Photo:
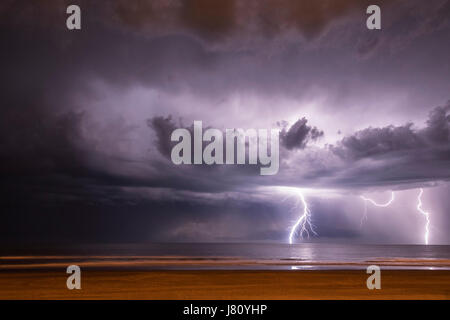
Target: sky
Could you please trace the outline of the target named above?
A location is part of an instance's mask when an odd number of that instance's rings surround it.
[[[366,7],[374,1],[345,0],[313,0],[146,1],[3,1],[0,5],[0,33],[5,49],[0,51],[1,82],[0,135],[1,212],[0,243],[28,243],[223,242],[267,241],[285,242],[304,208],[297,204],[300,191],[306,199],[317,236],[297,241],[424,244],[425,216],[417,209],[421,187],[422,208],[430,215],[429,244],[450,244],[450,4],[449,0],[409,0],[375,1],[381,8],[381,30],[366,29]],[[280,169],[276,175],[261,176],[257,165],[174,165],[170,158],[172,130],[191,127],[194,120],[202,121],[205,128],[280,129]],[[66,29],[66,6],[77,3],[81,9],[81,30]],[[395,200],[389,207],[376,207],[361,199],[362,195],[384,204],[394,190]]]

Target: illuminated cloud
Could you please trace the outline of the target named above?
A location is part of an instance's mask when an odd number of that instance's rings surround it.
[[[389,233],[368,226],[367,234],[359,234],[360,194],[368,190],[416,190],[421,187],[438,186],[436,192],[424,192],[423,207],[433,213],[433,224],[449,227],[447,186],[450,176],[448,71],[450,14],[448,1],[382,1],[383,33],[373,34],[365,28],[364,1],[227,1],[218,6],[206,1],[143,1],[79,2],[83,12],[83,29],[78,33],[68,33],[64,23],[66,1],[3,1],[0,5],[1,35],[9,49],[1,51],[0,162],[3,220],[0,224],[0,239],[14,242],[22,237],[26,240],[70,241],[78,237],[104,241],[193,239],[198,234],[214,241],[209,231],[217,221],[223,238],[284,240],[292,219],[286,206],[270,194],[254,194],[260,187],[285,186],[335,191],[346,196],[356,193],[358,201],[341,201],[308,197],[320,237],[400,241],[416,241],[406,232]],[[280,173],[272,177],[260,178],[257,168],[248,166],[208,166],[176,167],[168,158],[171,147],[167,137],[175,127],[189,127],[193,120],[202,120],[205,126],[217,128],[275,128],[281,123]],[[418,197],[415,192],[397,205],[409,204]],[[423,230],[419,220],[418,225],[408,224],[406,228]],[[445,233],[438,240],[450,244],[450,237]],[[394,206],[400,221],[404,208]],[[235,229],[239,223],[251,226]]]

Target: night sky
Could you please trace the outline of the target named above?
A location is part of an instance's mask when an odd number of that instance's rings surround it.
[[[87,1],[26,1],[3,0],[0,4],[1,69],[0,112],[0,242],[5,245],[21,243],[112,243],[164,241],[285,241],[302,208],[295,208],[296,195],[281,187],[300,188],[308,202],[317,235],[307,241],[362,243],[395,243],[422,244],[425,218],[417,209],[419,190],[423,188],[423,209],[430,213],[430,244],[450,244],[450,0],[415,1],[295,0]],[[170,158],[170,133],[176,128],[192,126],[194,120],[201,120],[206,128],[280,128],[280,169],[277,175],[261,176],[257,165],[174,165]],[[382,30],[367,30],[365,10],[369,4],[378,4],[382,11]],[[82,13],[82,30],[66,29],[66,6],[78,3]],[[390,207],[380,208],[367,204],[367,218],[361,226],[365,205],[361,195],[386,203],[393,190],[397,197]]]

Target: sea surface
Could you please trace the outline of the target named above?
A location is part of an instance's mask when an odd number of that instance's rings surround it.
[[[61,267],[69,263],[82,265],[89,268],[136,269],[163,270],[204,269],[275,270],[312,270],[335,269],[362,269],[370,265],[379,265],[383,268],[390,269],[423,269],[450,270],[450,246],[442,245],[389,245],[302,243],[292,245],[281,243],[151,243],[147,244],[80,245],[76,246],[26,246],[0,249],[0,269],[45,268],[52,268]]]

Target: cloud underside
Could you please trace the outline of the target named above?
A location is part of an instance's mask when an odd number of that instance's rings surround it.
[[[113,88],[110,94],[141,86],[172,97],[187,92],[198,99],[226,101],[229,95],[239,90],[266,97],[272,93],[275,98],[296,97],[297,87],[307,91],[311,88],[304,81],[321,83],[320,64],[329,59],[306,60],[318,66],[312,71],[292,59],[296,72],[289,73],[290,64],[280,65],[269,60],[260,60],[254,51],[243,57],[238,48],[210,50],[211,45],[196,41],[176,30],[204,33],[240,34],[238,16],[246,12],[238,0],[214,7],[207,1],[195,1],[173,7],[169,3],[128,5],[119,1],[104,7],[88,7],[94,16],[104,20],[92,30],[65,41],[61,28],[50,31],[48,25],[40,25],[31,39],[27,27],[14,32],[9,29],[17,25],[43,22],[42,18],[60,14],[63,4],[51,5],[6,2],[0,9],[5,27],[2,33],[9,44],[9,50],[2,53],[5,78],[3,82],[1,119],[2,164],[0,170],[8,183],[27,184],[29,179],[45,190],[45,185],[64,183],[75,189],[85,187],[118,187],[138,186],[156,188],[190,189],[216,192],[272,185],[310,186],[318,188],[365,188],[445,181],[449,179],[448,120],[448,105],[436,108],[431,112],[425,128],[415,127],[411,124],[366,129],[348,135],[334,145],[319,148],[315,144],[328,135],[327,128],[310,125],[315,119],[303,117],[299,109],[297,120],[289,124],[281,118],[272,118],[281,125],[280,139],[281,145],[279,175],[262,179],[259,175],[259,166],[175,166],[170,161],[170,133],[181,124],[166,116],[187,108],[161,100],[150,107],[156,115],[149,117],[144,113],[139,121],[130,125],[126,114],[114,119],[102,120],[109,116],[108,105],[95,118],[91,113],[91,106],[99,97],[89,83],[99,79]],[[275,21],[294,24],[306,34],[317,34],[335,19],[351,16],[352,11],[361,7],[359,1],[332,1],[320,2],[286,1],[279,14],[272,10],[276,2],[264,1],[257,4],[258,10],[265,12]],[[447,16],[447,3],[438,1],[431,6],[439,19],[426,29],[430,32],[441,29]],[[170,36],[145,34],[145,30],[165,29],[168,21],[178,26]],[[141,128],[139,134],[144,143],[134,147],[135,127]],[[26,19],[35,9],[43,13],[32,20]],[[114,12],[112,20],[104,19],[103,11]],[[226,107],[217,107],[219,117],[227,114]],[[129,28],[136,28],[146,35],[129,33]],[[333,72],[339,80],[342,70],[338,69]],[[255,28],[262,35],[263,28],[259,23]],[[174,14],[176,19],[158,20]],[[423,34],[423,24],[418,22],[420,31],[416,34]],[[261,62],[270,62],[267,68],[261,68]],[[226,42],[215,34],[214,41]],[[161,17],[147,23],[147,17]],[[251,69],[245,69],[253,61],[257,61]],[[77,100],[78,95],[84,96],[82,102]],[[281,34],[286,33],[275,24]],[[210,126],[207,118],[203,125]],[[132,155],[130,149],[138,149]],[[279,59],[291,56],[280,55]]]
[[[341,188],[345,189],[383,187],[397,187],[406,188],[438,181],[448,181],[450,176],[450,102],[444,106],[433,108],[424,128],[416,129],[411,122],[402,126],[390,126],[379,128],[370,127],[345,137],[334,145],[327,145],[323,147],[314,146],[313,142],[325,134],[315,127],[308,127],[306,118],[301,118],[288,129],[283,127],[280,135],[281,145],[280,155],[282,164],[278,175],[274,177],[267,177],[266,181],[256,177],[257,170],[245,171],[228,167],[210,166],[182,166],[174,169],[193,173],[197,178],[203,176],[202,171],[206,171],[208,176],[213,177],[214,183],[210,186],[217,185],[217,179],[223,179],[223,186],[231,186],[235,183],[232,189],[261,185],[288,185],[302,187],[313,186],[319,188]],[[170,164],[170,151],[173,144],[170,140],[170,133],[178,126],[169,118],[156,117],[148,121],[156,133],[158,149]]]
[[[330,146],[331,152],[343,160],[347,169],[342,169],[351,173],[348,177],[341,178],[347,181],[354,180],[355,184],[367,185],[380,183],[386,185],[398,183],[403,184],[418,182],[440,181],[447,181],[450,177],[450,101],[445,106],[434,108],[430,113],[424,129],[413,129],[413,124],[409,123],[403,126],[391,126],[380,128],[369,128],[359,131],[354,134],[344,138],[334,146]]]

